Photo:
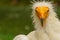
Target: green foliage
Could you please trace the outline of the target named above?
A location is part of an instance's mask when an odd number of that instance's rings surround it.
[[[60,20],[60,6],[57,6],[57,11],[58,17]]]
[[[0,35],[1,33],[0,38],[2,40],[12,40],[15,35],[22,34],[26,34],[33,30],[33,28],[32,21],[30,17],[31,13],[31,9],[30,6],[26,5],[28,6],[23,5],[13,6],[9,5],[11,6],[7,5],[1,5],[0,8]],[[9,37],[8,38],[8,36],[9,36]]]

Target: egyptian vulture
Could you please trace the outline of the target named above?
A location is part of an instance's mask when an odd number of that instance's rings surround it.
[[[34,23],[35,30],[31,32],[27,35],[20,35],[16,36],[13,40],[60,40],[60,22],[58,18],[57,19],[57,15],[55,11],[54,12],[54,7],[52,3],[51,2],[41,1],[37,1],[39,2],[34,2],[32,6],[33,11],[32,9],[32,16],[31,14],[33,21],[33,25]]]

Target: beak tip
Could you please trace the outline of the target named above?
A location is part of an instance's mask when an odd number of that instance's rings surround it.
[[[43,26],[44,19],[42,18],[40,19],[41,23],[41,26]]]

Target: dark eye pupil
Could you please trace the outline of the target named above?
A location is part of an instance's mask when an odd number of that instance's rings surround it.
[[[49,10],[46,11],[49,12]]]

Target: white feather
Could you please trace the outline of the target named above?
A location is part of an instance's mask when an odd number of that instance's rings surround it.
[[[27,36],[25,35],[18,35],[12,40],[29,40]]]

